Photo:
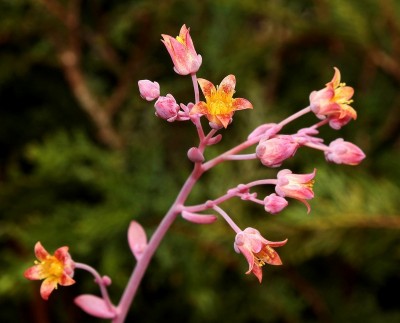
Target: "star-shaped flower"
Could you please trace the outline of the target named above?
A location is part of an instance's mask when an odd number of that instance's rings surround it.
[[[247,100],[242,98],[232,98],[235,91],[236,80],[234,75],[227,75],[222,81],[219,86],[215,87],[211,82],[205,79],[199,78],[198,82],[207,102],[201,101],[194,105],[190,112],[191,115],[196,114],[200,114],[205,115],[210,122],[211,127],[218,129],[222,127],[226,128],[231,121],[233,115],[236,110],[251,109],[253,108],[252,104]]]
[[[27,269],[24,273],[25,278],[32,280],[44,280],[41,285],[40,292],[43,299],[47,300],[54,289],[57,289],[57,285],[68,286],[76,283],[73,278],[75,264],[68,252],[68,247],[66,246],[59,248],[55,251],[54,255],[50,255],[42,245],[40,242],[37,242],[34,249],[38,261],[35,261],[35,265]]]

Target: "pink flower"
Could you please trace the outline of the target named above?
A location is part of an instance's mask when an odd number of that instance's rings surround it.
[[[170,122],[171,122],[175,121],[178,116],[178,111],[179,113],[180,108],[175,99],[171,94],[167,94],[167,96],[160,96],[155,103],[156,115],[157,116]]]
[[[306,200],[310,199],[314,197],[313,186],[316,169],[314,169],[313,173],[307,174],[293,174],[289,169],[285,169],[278,172],[277,177],[278,180],[276,185],[275,190],[278,195],[282,197],[290,197],[298,200],[304,203],[307,207],[308,212],[310,211],[310,207]]]
[[[281,265],[282,263],[278,253],[271,247],[279,247],[286,244],[287,240],[276,242],[269,241],[262,237],[259,231],[253,228],[246,228],[245,230],[238,233],[235,238],[234,247],[235,251],[244,255],[249,265],[249,268],[246,274],[253,273],[258,279],[261,284],[262,278],[262,272],[261,267],[266,264],[275,265]]]
[[[334,67],[335,73],[333,79],[328,83],[327,83],[325,88],[318,91],[313,91],[310,95],[310,107],[317,117],[321,119],[329,118],[329,123],[332,128],[339,129],[346,124],[352,119],[356,119],[358,113],[349,105],[354,101],[350,100],[354,93],[354,88],[345,85],[345,83],[340,83],[341,74],[338,68]]]
[[[282,135],[269,139],[262,139],[256,148],[256,155],[260,160],[263,165],[270,167],[277,167],[281,166],[282,162],[287,159],[291,157],[296,153],[297,149],[300,145],[295,139],[294,137],[287,135]]]
[[[175,38],[168,35],[162,34],[163,39],[162,41],[166,47],[169,53],[174,64],[174,71],[181,75],[186,75],[196,73],[199,69],[201,65],[202,61],[202,57],[196,53],[191,37],[189,33],[189,30],[184,24],[181,28],[179,36]]]
[[[152,101],[156,99],[160,96],[160,87],[158,83],[156,82],[152,82],[148,80],[139,80],[138,83],[140,94],[142,98],[148,101]]]
[[[237,98],[233,99],[234,90],[236,85],[236,79],[234,75],[227,75],[222,81],[219,86],[215,87],[210,81],[199,78],[198,82],[203,93],[206,99],[206,102],[201,101],[194,105],[190,113],[191,115],[196,114],[204,114],[209,121],[212,127],[217,129],[222,127],[226,128],[231,121],[233,115],[236,110],[251,109],[253,108],[252,104],[247,100],[242,98]]]
[[[279,213],[281,211],[288,205],[288,203],[286,199],[273,193],[265,197],[264,201],[264,205],[266,212],[273,214]]]
[[[331,142],[329,146],[329,150],[325,151],[325,156],[326,160],[338,164],[357,165],[366,157],[363,151],[357,146],[350,142],[345,141],[341,138],[339,138]]]
[[[68,252],[68,247],[66,246],[59,248],[55,251],[54,255],[50,255],[44,248],[40,242],[37,242],[34,249],[38,261],[35,261],[35,265],[27,269],[24,273],[24,277],[30,280],[40,280],[44,279],[40,289],[41,297],[45,300],[47,300],[54,289],[57,289],[57,284],[64,286],[68,286],[73,284],[76,282],[71,278],[73,277],[75,264]]]

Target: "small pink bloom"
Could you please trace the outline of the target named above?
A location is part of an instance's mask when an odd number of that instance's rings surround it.
[[[357,165],[366,157],[363,151],[357,146],[350,142],[345,141],[341,138],[339,138],[331,142],[329,146],[329,150],[325,151],[325,156],[326,160],[338,164]]]
[[[287,159],[291,157],[295,154],[297,150],[300,145],[299,144],[294,137],[287,135],[282,135],[269,139],[262,139],[256,148],[256,155],[260,160],[263,165],[270,167],[277,167],[281,166],[282,162]]]
[[[316,168],[312,173],[308,174],[293,174],[289,169],[285,169],[278,172],[277,177],[278,181],[275,190],[278,195],[282,197],[288,197],[296,199],[304,203],[307,207],[308,212],[310,211],[310,207],[306,200],[310,199],[314,197],[313,187]]]
[[[215,87],[210,81],[199,78],[198,82],[203,93],[206,99],[206,102],[200,101],[194,105],[190,112],[191,115],[200,114],[205,115],[210,122],[211,126],[216,129],[223,127],[226,128],[231,121],[233,115],[236,110],[251,109],[253,108],[252,104],[247,100],[242,98],[233,98],[234,91],[236,84],[236,79],[234,75],[227,75],[221,82],[219,86]]]
[[[272,248],[282,246],[286,244],[287,240],[277,242],[269,241],[262,237],[259,231],[253,228],[247,228],[243,231],[237,233],[234,244],[234,248],[237,253],[242,253],[246,259],[249,265],[249,268],[246,274],[253,273],[258,279],[261,284],[262,278],[262,272],[261,267],[266,264],[275,265],[281,265],[282,263],[278,253]]]
[[[142,98],[148,101],[152,101],[156,99],[160,96],[160,87],[158,83],[156,82],[152,82],[148,80],[139,80],[138,83],[140,94]]]
[[[181,28],[179,36],[175,38],[168,35],[162,34],[163,39],[162,41],[166,47],[169,53],[174,64],[174,71],[181,75],[186,75],[196,73],[199,69],[201,65],[202,61],[202,57],[196,53],[191,36],[190,35],[189,30],[184,24]]]
[[[358,113],[349,105],[354,101],[350,100],[354,93],[354,88],[345,85],[345,83],[340,83],[341,74],[338,68],[334,67],[335,73],[333,79],[328,83],[327,83],[325,88],[318,91],[313,91],[310,95],[310,104],[311,110],[315,113],[318,118],[322,119],[329,118],[329,123],[332,128],[339,129],[346,124],[352,119],[356,119]]]
[[[74,279],[72,279],[74,272],[75,264],[68,252],[68,247],[66,246],[59,248],[55,251],[54,255],[50,255],[44,248],[40,242],[37,242],[34,249],[36,257],[39,261],[35,261],[35,265],[27,269],[24,273],[24,277],[30,280],[43,280],[40,290],[41,297],[45,300],[47,300],[54,289],[57,289],[57,285],[68,286],[75,283]]]
[[[281,211],[288,205],[288,201],[284,198],[275,194],[276,193],[273,193],[265,197],[264,201],[264,205],[266,212],[273,214],[279,213]]]
[[[179,113],[180,108],[175,99],[171,94],[167,94],[167,96],[160,96],[156,102],[155,105],[156,112],[156,116],[157,116],[170,122],[171,122],[175,121],[178,116],[178,111]]]

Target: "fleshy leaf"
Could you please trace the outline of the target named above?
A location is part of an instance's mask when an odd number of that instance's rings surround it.
[[[107,319],[114,319],[117,315],[115,307],[113,306],[110,308],[103,299],[97,296],[88,294],[77,296],[74,301],[77,306],[78,306],[84,311],[89,314],[95,317]]]
[[[147,237],[145,232],[143,228],[139,223],[135,221],[131,221],[128,231],[128,242],[131,250],[136,259],[139,260],[147,245]]]
[[[194,213],[186,211],[182,211],[182,217],[187,220],[194,223],[199,224],[210,224],[216,221],[217,219],[218,218],[214,215],[202,214]]]

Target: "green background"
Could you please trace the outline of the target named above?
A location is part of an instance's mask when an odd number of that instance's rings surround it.
[[[262,123],[277,122],[308,105],[309,92],[322,88],[332,78],[334,65],[342,71],[342,81],[355,88],[353,107],[359,112],[357,119],[338,131],[325,127],[320,133],[327,143],[339,137],[355,143],[365,151],[367,158],[358,167],[327,164],[322,153],[304,148],[282,166],[299,173],[310,173],[314,167],[318,168],[310,215],[301,203],[294,201],[279,215],[267,215],[261,206],[234,199],[222,205],[241,227],[257,227],[268,240],[290,239],[286,246],[278,249],[285,266],[264,268],[264,279],[261,286],[253,275],[246,276],[247,262],[232,249],[234,234],[222,219],[209,226],[194,225],[178,218],[154,257],[130,312],[129,322],[159,322],[166,319],[177,322],[400,322],[400,262],[399,171],[400,123],[400,2],[393,0],[283,1],[238,0],[212,1],[0,0],[0,317],[2,322],[97,322],[72,304],[74,297],[82,293],[99,293],[89,274],[76,270],[77,285],[55,291],[48,302],[41,301],[38,283],[25,280],[22,272],[34,263],[33,245],[39,240],[50,251],[67,244],[74,260],[90,264],[114,279],[109,292],[116,303],[135,263],[126,241],[126,230],[132,218],[139,221],[151,235],[192,169],[185,152],[198,141],[191,123],[169,123],[154,116],[153,104],[142,100],[138,94],[137,81],[143,79],[159,81],[162,95],[172,93],[179,102],[193,101],[191,79],[174,74],[170,57],[160,40],[162,33],[176,36],[184,23],[190,28],[196,49],[204,61],[197,75],[218,84],[229,73],[237,78],[236,97],[245,97],[253,103],[255,109],[237,112],[233,123],[223,133],[223,141],[206,152],[209,159],[244,140],[251,130]],[[200,181],[190,197],[190,204],[218,197],[232,187],[255,179],[276,177],[277,169],[267,169],[257,161],[226,163],[215,168]],[[316,118],[310,114],[284,129],[286,134],[315,123]],[[273,192],[265,188],[260,197]]]

